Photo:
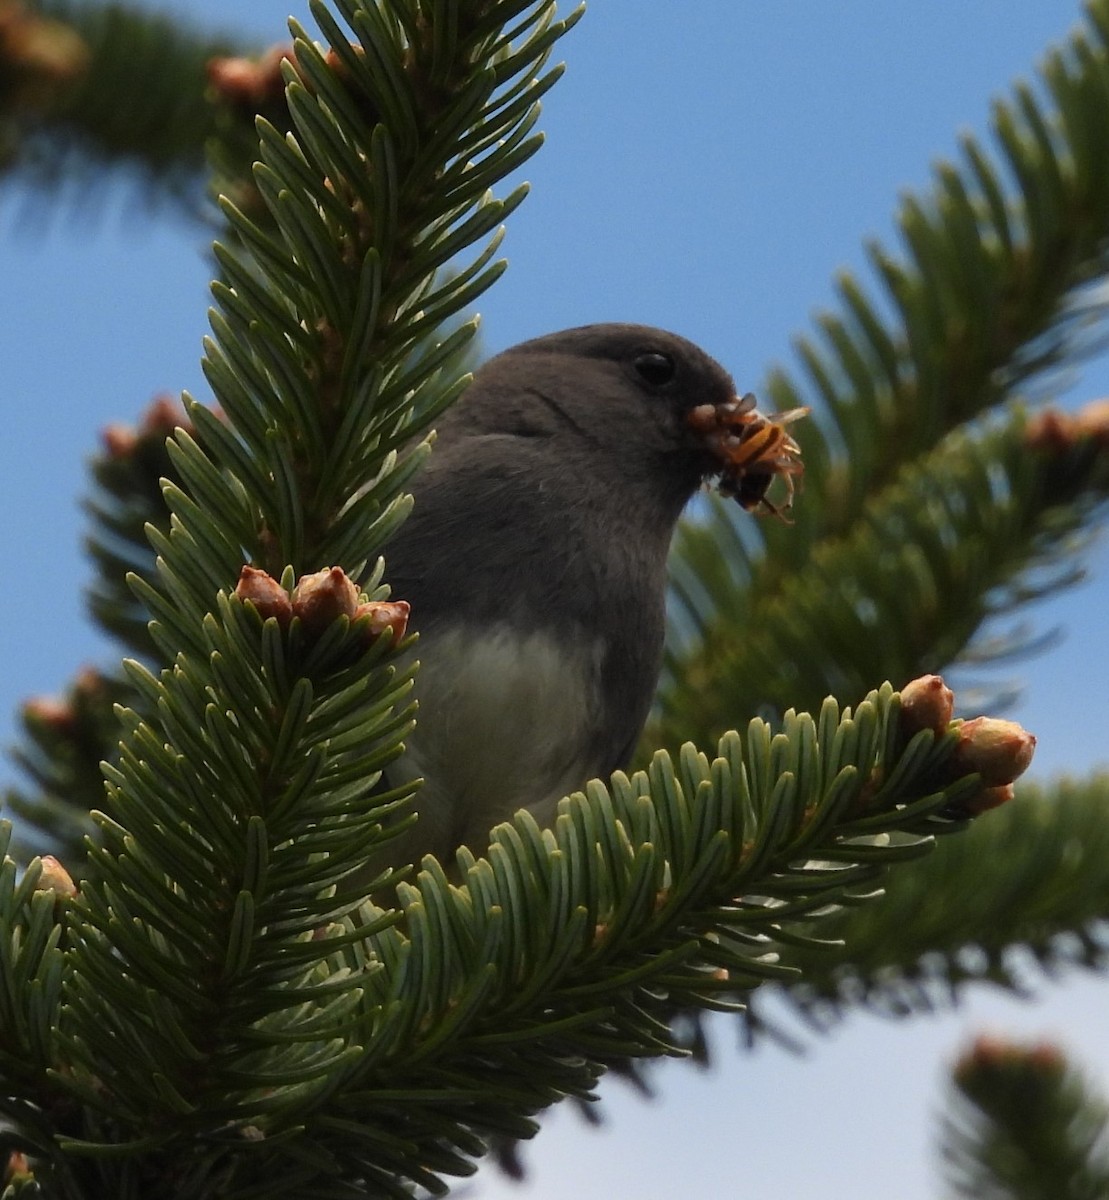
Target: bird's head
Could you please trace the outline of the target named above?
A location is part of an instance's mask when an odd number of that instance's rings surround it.
[[[776,511],[764,498],[774,477],[783,475],[789,485],[800,472],[799,449],[783,426],[804,412],[797,409],[775,421],[757,412],[753,395],[740,396],[729,373],[698,346],[674,333],[636,324],[595,324],[562,331],[520,344],[486,362],[455,411],[470,433],[548,440],[568,470],[600,470],[626,485],[631,495],[642,488],[679,509],[706,478],[719,477],[721,490],[749,510],[764,506]]]

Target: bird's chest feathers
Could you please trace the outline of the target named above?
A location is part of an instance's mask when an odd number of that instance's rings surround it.
[[[530,807],[545,820],[556,801],[591,773],[590,750],[602,703],[600,676],[604,649],[599,640],[571,642],[550,632],[526,632],[503,626],[482,632],[441,629],[422,635],[418,650],[421,664],[416,683],[417,729],[408,742],[411,766],[449,796],[424,795],[419,801],[422,819],[434,822],[448,816],[438,806],[445,801],[452,812],[452,822],[465,813],[466,828],[450,831],[464,841],[475,825],[481,832],[519,807]]]

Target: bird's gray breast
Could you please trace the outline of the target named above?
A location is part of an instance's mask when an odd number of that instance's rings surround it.
[[[554,630],[524,630],[504,624],[480,629],[453,625],[422,633],[417,650],[421,663],[416,679],[417,725],[395,775],[425,780],[415,800],[420,822],[389,854],[393,862],[406,859],[406,845],[446,860],[464,843],[480,854],[486,849],[490,828],[525,807],[543,824],[550,824],[558,800],[613,764],[602,762],[595,729],[602,718],[603,641],[595,637],[569,638]]]

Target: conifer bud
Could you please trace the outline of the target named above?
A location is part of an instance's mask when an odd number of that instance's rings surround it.
[[[4,1185],[19,1184],[29,1184],[34,1182],[34,1174],[26,1154],[20,1151],[14,1150],[9,1153],[4,1169],[2,1181]]]
[[[76,727],[77,719],[73,706],[69,702],[50,696],[38,696],[27,700],[23,705],[22,711],[24,719],[32,725],[37,725],[58,734],[71,734]]]
[[[107,458],[118,461],[124,461],[135,457],[137,452],[153,443],[162,446],[167,438],[179,427],[192,432],[193,427],[180,402],[167,392],[155,396],[140,416],[137,428],[117,422],[108,425],[101,432],[101,439]]]
[[[240,600],[252,603],[264,622],[272,616],[282,628],[287,628],[293,615],[292,603],[288,594],[284,587],[265,571],[245,565],[241,571],[235,594]]]
[[[209,60],[206,70],[209,82],[219,98],[231,104],[256,112],[267,105],[284,98],[284,80],[281,68],[282,61],[288,59],[295,62],[292,45],[275,45],[256,58],[240,57],[219,57]]]
[[[1036,1075],[1040,1077],[1057,1078],[1063,1075],[1067,1067],[1065,1055],[1057,1045],[1047,1041],[1024,1045],[993,1035],[984,1034],[977,1037],[968,1050],[963,1053],[957,1061],[953,1072],[956,1082],[968,1092],[974,1091],[974,1085],[1002,1075]]]
[[[89,702],[95,702],[101,700],[106,696],[108,689],[107,681],[103,673],[93,666],[86,665],[80,668],[75,677],[73,687],[73,694],[78,701]]]
[[[105,427],[101,433],[101,439],[108,457],[117,460],[128,458],[134,453],[138,440],[135,430],[124,424],[116,422]]]
[[[393,643],[398,642],[406,633],[410,607],[407,601],[371,601],[359,605],[355,612],[355,620],[368,618],[368,632],[370,642],[374,641],[388,630],[391,634]]]
[[[359,605],[359,595],[358,588],[339,567],[331,567],[302,577],[298,580],[292,596],[292,611],[309,633],[319,634],[343,615],[353,620]]]
[[[961,802],[959,806],[961,813],[969,817],[974,817],[992,809],[1004,805],[1014,799],[1015,793],[1012,784],[1001,785],[983,788],[973,796]]]
[[[999,787],[1010,784],[1026,770],[1032,759],[1037,739],[1016,722],[982,716],[962,723],[958,731],[959,739],[954,752],[953,761],[959,774],[978,773],[985,788]]]
[[[1075,414],[1074,421],[1080,436],[1092,438],[1100,448],[1109,448],[1109,399],[1099,399],[1086,404]]]
[[[51,855],[43,855],[40,860],[42,869],[35,890],[39,892],[52,892],[57,899],[72,899],[77,896],[78,890],[71,876],[57,858]]]
[[[170,393],[161,393],[154,398],[140,416],[138,434],[140,438],[153,436],[168,437],[178,427],[188,427],[188,422],[183,406]]]
[[[907,739],[922,730],[929,729],[939,736],[946,732],[953,716],[954,706],[954,694],[939,675],[931,674],[912,679],[900,692],[900,727]]]
[[[1031,449],[1055,456],[1068,452],[1074,447],[1078,434],[1078,430],[1074,418],[1069,414],[1055,408],[1046,408],[1035,414],[1025,426],[1024,435],[1025,444]]]
[[[66,86],[75,81],[86,71],[90,56],[87,44],[70,24],[41,15],[18,0],[0,0],[0,81],[3,85],[5,107],[48,108]]]

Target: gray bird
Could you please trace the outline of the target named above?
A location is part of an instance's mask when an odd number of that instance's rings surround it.
[[[399,865],[431,852],[446,864],[463,843],[481,854],[493,826],[523,807],[548,824],[560,797],[627,764],[646,721],[662,663],[667,551],[681,511],[704,480],[727,466],[720,440],[704,430],[737,411],[736,388],[724,368],[688,340],[660,330],[629,324],[597,324],[546,336],[513,347],[484,364],[458,403],[442,419],[431,458],[414,483],[415,509],[385,551],[392,596],[411,603],[410,629],[418,630],[417,726],[391,779],[424,777],[415,801],[420,821],[385,848],[386,861]],[[765,466],[753,485],[761,494],[772,476]],[[750,421],[751,397],[737,409]]]

